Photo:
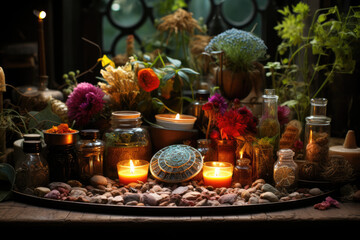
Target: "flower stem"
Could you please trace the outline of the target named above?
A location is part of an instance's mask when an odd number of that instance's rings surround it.
[[[211,120],[211,115],[210,113],[209,118],[206,134],[206,139],[208,139],[210,128],[211,123],[212,119]]]

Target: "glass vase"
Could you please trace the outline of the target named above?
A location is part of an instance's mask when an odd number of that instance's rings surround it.
[[[311,111],[310,116],[306,117],[305,136],[305,167],[306,171],[303,171],[302,174],[306,173],[305,174],[305,178],[310,179],[315,178],[319,178],[321,171],[322,167],[327,163],[328,159],[329,148],[330,132],[330,125],[331,119],[326,116],[326,111],[327,99],[323,98],[318,98],[316,99],[311,99]]]
[[[253,180],[259,179],[259,178],[263,179],[267,182],[269,182],[269,183],[273,181],[273,168],[275,160],[274,161],[273,152],[273,147],[270,145],[266,146],[254,146],[253,157]]]
[[[236,157],[236,152],[235,154],[236,146],[236,141],[234,140],[215,140],[216,147],[216,151],[217,161],[222,162],[227,162],[233,164],[231,165],[235,165]]]

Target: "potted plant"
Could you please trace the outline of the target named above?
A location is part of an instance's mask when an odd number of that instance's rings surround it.
[[[233,98],[244,99],[250,92],[254,83],[258,79],[262,79],[261,71],[259,65],[255,62],[265,56],[267,48],[262,39],[254,35],[253,33],[233,28],[225,31],[222,33],[214,37],[205,48],[205,52],[212,54],[219,53],[218,61],[221,71],[217,67],[216,71],[216,75],[218,75],[216,85],[218,85],[224,96],[229,99],[235,99]]]
[[[311,99],[319,96],[324,87],[331,83],[337,74],[350,74],[354,71],[356,61],[353,55],[354,49],[358,46],[358,42],[360,35],[360,6],[351,6],[347,14],[342,16],[337,6],[328,8],[318,9],[314,15],[307,35],[304,34],[305,30],[305,22],[309,15],[309,6],[301,2],[296,5],[291,7],[287,6],[279,12],[284,16],[282,21],[274,28],[282,40],[277,50],[279,60],[274,62],[268,62],[265,67],[268,71],[265,76],[271,76],[272,85],[279,97],[279,101],[293,109],[296,114],[296,118],[303,123],[308,113]],[[312,57],[315,61],[309,61]]]

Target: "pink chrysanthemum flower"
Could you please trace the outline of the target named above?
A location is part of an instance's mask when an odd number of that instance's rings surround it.
[[[289,122],[290,108],[286,106],[278,106],[278,112],[277,110],[278,118],[280,125],[283,125],[288,123]]]
[[[71,121],[75,120],[77,125],[84,125],[88,123],[91,118],[102,110],[105,102],[103,99],[104,93],[101,89],[87,82],[82,82],[84,83],[79,83],[73,91],[69,96],[66,102],[68,109],[68,116]]]
[[[220,96],[222,95],[218,93],[216,93],[208,99],[208,102],[212,103],[215,111],[217,112],[221,112],[219,113],[224,114],[227,109],[228,106],[226,101],[224,97]]]

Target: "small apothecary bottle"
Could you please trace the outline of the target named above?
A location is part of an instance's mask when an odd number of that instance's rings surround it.
[[[198,139],[197,142],[197,150],[201,153],[204,162],[210,161],[214,161],[214,156],[215,152],[213,148],[211,146],[211,140],[209,139]]]
[[[262,116],[259,123],[259,137],[262,138],[266,137],[271,138],[275,138],[274,144],[273,145],[274,155],[278,148],[280,136],[280,125],[278,120],[277,109],[277,105],[278,97],[275,93],[275,89],[265,89],[263,97],[263,101]]]
[[[117,178],[117,163],[122,160],[143,160],[150,161],[152,154],[152,148],[150,138],[147,129],[141,127],[141,116],[140,112],[134,111],[118,111],[112,112],[111,121],[111,128],[104,134],[105,146],[104,171],[106,176],[113,178]]]
[[[16,174],[16,187],[21,190],[25,190],[27,188],[34,188],[40,186],[46,186],[49,181],[49,170],[48,165],[46,161],[41,153],[42,147],[42,142],[33,140],[31,141],[23,141],[23,151],[26,156],[22,159],[17,161],[15,166]]]
[[[251,185],[252,183],[252,168],[250,165],[250,159],[246,158],[241,158],[236,161],[236,165],[234,169],[234,172],[233,181],[241,184],[241,186]]]
[[[103,175],[103,158],[105,145],[104,141],[99,139],[99,130],[95,129],[80,130],[80,139],[76,145],[78,160],[80,174],[80,178],[84,180],[88,180],[92,176],[97,174],[99,175]]]
[[[196,93],[196,99],[191,104],[188,111],[189,115],[195,116],[197,118],[195,124],[196,127],[200,129],[200,128],[206,124],[208,120],[204,118],[204,110],[202,110],[202,106],[207,102],[210,95],[210,92],[207,90],[203,89],[199,89]]]
[[[305,136],[305,155],[306,165],[302,171],[302,175],[304,174],[307,179],[315,178],[319,177],[321,166],[327,163],[329,150],[330,128],[330,124],[331,120],[326,114],[327,98],[316,98],[311,100],[311,105],[310,116],[306,117]]]
[[[276,187],[281,188],[289,189],[295,187],[297,183],[298,179],[298,167],[296,163],[294,162],[293,157],[296,154],[290,149],[282,149],[277,152],[277,154],[278,158],[274,165],[273,176],[275,184]]]

